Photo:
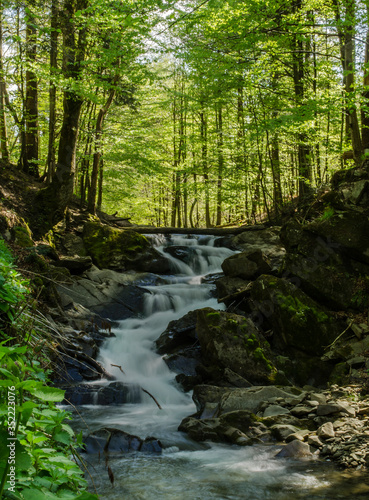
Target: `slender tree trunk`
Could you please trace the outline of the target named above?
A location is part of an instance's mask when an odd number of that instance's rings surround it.
[[[7,131],[5,108],[6,91],[5,82],[4,68],[3,63],[3,42],[2,44],[3,36],[3,6],[1,2],[0,7],[0,145],[1,157],[4,161],[9,159]]]
[[[300,132],[297,134],[298,144],[298,164],[299,186],[299,196],[302,198],[310,193],[311,173],[311,149],[308,142],[309,140],[308,136],[306,132]],[[293,43],[293,78],[296,104],[298,108],[303,105],[305,76],[304,72],[303,41],[295,35],[292,37]],[[297,0],[297,8],[301,9],[301,0]]]
[[[39,156],[38,125],[38,84],[34,66],[37,58],[37,32],[35,26],[36,21],[33,10],[35,7],[35,0],[29,0],[26,12],[26,58],[27,62],[26,77],[25,122],[25,144],[24,155],[22,161],[22,169],[26,172],[38,177],[39,173],[38,162]]]
[[[341,60],[344,75],[343,82],[345,91],[346,121],[346,133],[350,136],[353,151],[353,155],[356,165],[360,165],[363,155],[363,149],[355,100],[355,68],[354,47],[355,21],[356,23],[355,12],[355,0],[344,0],[345,18],[344,23],[342,23],[339,7],[337,0],[334,0],[338,37],[340,42]],[[342,30],[342,24],[345,24]]]
[[[50,26],[51,30],[50,39],[50,72],[49,95],[49,128],[48,151],[46,166],[47,170],[47,182],[50,183],[55,172],[56,160],[55,138],[56,134],[56,87],[53,76],[57,69],[58,34],[58,16],[59,12],[58,5],[58,0],[52,0],[51,11],[51,19]]]
[[[367,30],[365,48],[365,59],[363,85],[364,86],[363,93],[363,103],[361,111],[362,137],[362,144],[363,152],[367,155],[369,155],[369,27]],[[369,6],[367,3],[367,15],[369,19]]]
[[[93,161],[93,166],[91,176],[91,180],[89,192],[88,197],[88,204],[87,209],[90,213],[94,214],[96,211],[96,198],[98,181],[100,158],[101,160],[102,150],[101,140],[102,134],[104,121],[111,105],[114,99],[116,92],[116,86],[120,77],[116,75],[113,81],[113,86],[110,92],[107,100],[104,105],[100,110],[97,118],[95,132],[95,149]]]
[[[216,219],[216,225],[221,225],[222,219],[222,189],[223,175],[224,163],[223,140],[223,124],[222,107],[220,103],[216,110],[216,123],[217,139],[218,161],[217,193]]]
[[[104,168],[104,159],[103,154],[100,160],[99,171],[98,191],[97,204],[97,210],[101,210],[103,195],[103,188]]]
[[[200,113],[200,126],[201,148],[201,156],[203,175],[205,186],[205,221],[206,227],[211,227],[210,206],[210,190],[209,183],[208,160],[208,156],[207,133],[207,121],[204,109],[202,109]]]

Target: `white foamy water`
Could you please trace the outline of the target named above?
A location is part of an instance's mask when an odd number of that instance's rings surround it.
[[[220,272],[223,260],[234,253],[230,249],[214,247],[214,237],[188,237],[175,235],[170,238],[159,236],[152,237],[158,249],[170,262],[173,275],[165,277],[166,284],[146,287],[144,306],[141,317],[123,320],[114,331],[116,337],[108,340],[101,349],[100,362],[121,381],[138,385],[150,392],[162,406],[161,411],[150,396],[142,392],[141,404],[128,404],[116,406],[89,406],[81,410],[84,422],[76,415],[74,426],[85,430],[85,421],[89,427],[89,432],[105,427],[120,429],[143,438],[153,436],[160,439],[165,449],[161,455],[152,455],[140,453],[111,457],[109,464],[115,479],[113,489],[101,457],[88,456],[88,462],[94,466],[94,483],[101,498],[112,500],[238,500],[312,500],[349,499],[354,498],[349,484],[339,484],[342,479],[329,464],[318,462],[306,462],[274,458],[280,448],[276,446],[265,446],[239,447],[210,443],[195,443],[184,434],[177,431],[178,426],[183,418],[195,412],[195,407],[190,394],[186,394],[175,384],[175,376],[154,349],[154,342],[166,328],[169,322],[180,318],[189,311],[209,306],[218,309],[222,308],[212,296],[212,285],[201,284],[202,277],[207,274]],[[183,262],[165,252],[166,245],[189,248],[190,253],[183,252],[188,262]],[[118,369],[111,364],[123,367],[124,374]]]

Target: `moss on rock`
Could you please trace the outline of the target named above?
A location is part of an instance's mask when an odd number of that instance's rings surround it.
[[[12,231],[13,233],[14,243],[19,246],[24,248],[34,246],[34,243],[32,239],[32,233],[28,225],[25,221],[22,220],[22,225],[13,227]]]
[[[90,221],[85,224],[83,234],[83,242],[88,253],[91,257],[96,265],[101,268],[126,268],[129,263],[135,262],[138,256],[147,250],[150,246],[146,237],[131,230],[122,230],[113,228],[94,221]]]

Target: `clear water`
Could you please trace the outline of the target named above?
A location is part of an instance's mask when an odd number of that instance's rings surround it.
[[[138,384],[153,395],[164,409],[160,410],[148,394],[142,393],[142,403],[107,407],[91,406],[79,408],[79,414],[75,416],[74,426],[91,432],[102,427],[110,427],[120,429],[143,438],[153,436],[160,439],[165,448],[163,453],[157,456],[139,453],[109,457],[109,465],[114,475],[114,488],[110,482],[103,457],[87,456],[91,475],[91,490],[95,488],[103,499],[152,500],[159,498],[165,500],[196,500],[245,499],[249,500],[334,499],[369,498],[369,494],[359,495],[366,476],[338,473],[330,463],[319,461],[300,461],[274,458],[281,447],[269,446],[238,447],[209,443],[196,443],[188,439],[186,435],[177,431],[178,426],[183,418],[196,411],[190,394],[185,394],[175,383],[175,374],[171,373],[160,356],[156,354],[153,343],[166,328],[170,321],[181,317],[189,311],[209,306],[218,309],[222,309],[211,295],[211,285],[201,284],[201,278],[206,274],[219,272],[224,259],[233,253],[228,248],[214,248],[214,238],[173,236],[168,244],[191,246],[197,261],[189,266],[163,252],[168,240],[156,236],[156,246],[171,262],[174,275],[166,277],[166,284],[148,288],[142,317],[123,320],[114,332],[116,337],[108,340],[102,348],[100,362],[121,381]],[[111,366],[120,365],[125,373]]]

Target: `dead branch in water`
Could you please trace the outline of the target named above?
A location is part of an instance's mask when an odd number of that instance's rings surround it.
[[[112,364],[111,365],[111,366],[119,368],[122,373],[125,374],[125,373],[120,365]]]
[[[162,410],[162,408],[156,399],[153,395],[143,388],[141,386],[141,390],[149,395],[154,401],[160,410]]]

